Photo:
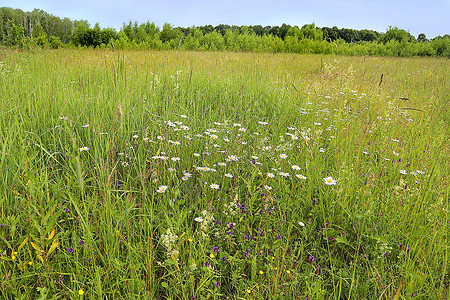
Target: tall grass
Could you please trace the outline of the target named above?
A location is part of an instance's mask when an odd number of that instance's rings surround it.
[[[394,299],[443,299],[449,296],[448,197],[449,61],[445,59],[349,57],[218,52],[168,52],[71,50],[20,52],[2,50],[0,58],[0,207],[1,297],[6,299],[87,298],[129,299],[134,298],[201,299]]]

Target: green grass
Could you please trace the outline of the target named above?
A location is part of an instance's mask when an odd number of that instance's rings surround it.
[[[384,58],[214,52],[172,52],[69,50],[22,52],[0,50],[0,224],[0,296],[5,299],[148,299],[383,299],[445,299],[449,297],[449,215],[449,60],[430,58]],[[336,179],[336,185],[325,185],[324,177]]]

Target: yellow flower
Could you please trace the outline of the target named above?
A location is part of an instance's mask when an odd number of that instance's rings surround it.
[[[249,294],[252,292],[250,291],[252,290],[248,289],[245,291]]]
[[[33,263],[34,262],[30,261],[27,263],[31,266]]]
[[[83,289],[80,289],[78,292],[78,294],[81,296],[85,294],[83,293],[85,293]]]
[[[216,256],[212,253],[208,256],[210,256],[210,258],[214,258]]]
[[[290,270],[286,270],[287,274],[290,274],[292,272]]]
[[[261,275],[264,274],[264,273],[261,269],[259,272]]]
[[[194,241],[193,240],[190,236],[187,240],[190,242]]]

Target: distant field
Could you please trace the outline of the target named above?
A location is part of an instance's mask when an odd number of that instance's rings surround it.
[[[450,298],[449,197],[450,60],[431,58],[388,58],[218,52],[170,52],[79,50],[23,52],[0,50],[0,298],[5,299],[422,299],[446,299]]]

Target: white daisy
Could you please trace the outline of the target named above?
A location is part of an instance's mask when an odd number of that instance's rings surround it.
[[[168,186],[162,185],[158,187],[157,192],[160,193],[165,193],[168,188]]]
[[[329,177],[323,178],[324,181],[326,185],[336,185],[336,180],[334,180],[331,176]]]
[[[209,187],[213,189],[217,189],[215,190],[219,189],[220,186],[217,184],[210,184]]]

